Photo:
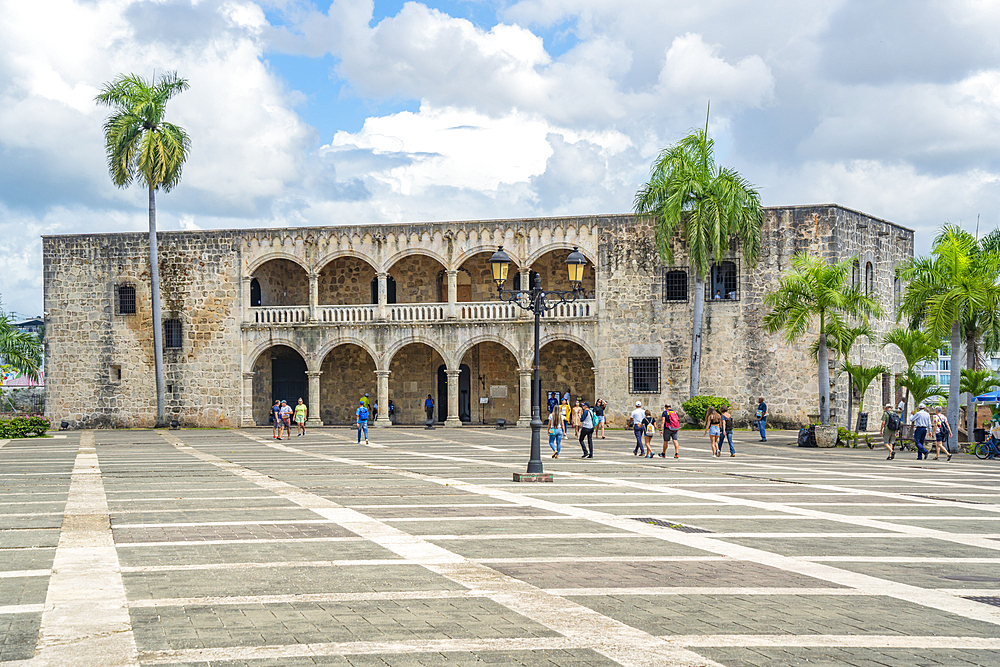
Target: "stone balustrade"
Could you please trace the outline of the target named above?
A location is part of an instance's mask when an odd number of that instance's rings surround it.
[[[388,306],[388,320],[394,322],[411,322],[434,321],[442,321],[446,319],[447,313],[447,304],[432,303],[430,304],[396,304]]]
[[[266,307],[251,307],[249,321],[255,324],[295,324],[308,322],[309,318],[309,308],[304,306],[268,306]]]
[[[486,322],[515,321],[524,313],[516,304],[497,301],[481,302],[463,302],[456,304],[456,315],[459,322]],[[448,322],[448,303],[429,303],[424,304],[392,304],[387,307],[387,321],[392,322],[408,323],[415,322]],[[317,311],[317,322],[323,324],[365,324],[379,321],[379,307],[375,305],[349,305],[345,306],[318,306]],[[310,323],[309,308],[304,306],[269,306],[249,308],[248,324],[267,325],[280,324],[289,325]],[[596,300],[588,299],[558,305],[541,316],[546,319],[572,319],[596,317]]]
[[[488,321],[516,320],[522,310],[514,304],[496,301],[487,302],[466,302],[457,304],[457,315],[460,320]]]
[[[352,305],[350,306],[321,306],[319,310],[318,320],[324,323],[362,323],[373,322],[377,319],[378,313],[378,307],[374,305]]]
[[[585,299],[572,302],[558,304],[552,309],[543,314],[542,317],[550,319],[569,318],[576,318],[593,317],[597,315],[596,303],[596,299]]]

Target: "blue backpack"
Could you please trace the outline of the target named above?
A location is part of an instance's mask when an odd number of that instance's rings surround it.
[[[359,421],[367,421],[369,417],[369,413],[368,409],[363,406],[362,405],[359,409],[358,415]]]

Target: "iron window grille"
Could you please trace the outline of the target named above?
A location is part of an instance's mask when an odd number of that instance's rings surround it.
[[[739,282],[740,274],[738,264],[736,260],[725,260],[712,266],[708,280],[705,285],[705,301],[740,301]]]
[[[136,289],[134,285],[125,283],[116,285],[116,309],[118,315],[133,315],[137,313],[136,300]]]
[[[182,328],[180,319],[169,319],[163,321],[164,343],[164,348],[182,348]]]
[[[688,281],[688,273],[686,269],[667,269],[665,268],[663,272],[662,295],[662,302],[685,302],[689,300]]]
[[[660,358],[629,358],[629,391],[633,394],[656,394],[660,393],[661,380],[660,375]]]

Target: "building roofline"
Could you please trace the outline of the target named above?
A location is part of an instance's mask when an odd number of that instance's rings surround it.
[[[297,230],[333,230],[348,227],[360,227],[381,228],[405,226],[435,226],[508,223],[517,225],[534,222],[575,221],[590,219],[623,219],[636,217],[635,213],[600,213],[577,215],[457,220],[394,222],[364,223],[286,227],[240,227],[188,230],[158,230],[158,234],[186,234],[236,232],[242,233],[253,232],[281,232]],[[809,204],[763,207],[764,211],[777,210],[823,208],[834,208],[858,214],[912,233],[914,230],[881,218],[837,204]],[[84,233],[41,235],[41,239],[58,238],[115,236],[121,234],[148,234],[148,231],[122,231],[118,232]]]

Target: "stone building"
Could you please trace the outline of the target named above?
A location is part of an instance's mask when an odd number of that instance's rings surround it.
[[[593,297],[557,307],[542,318],[541,389],[610,402],[609,421],[620,425],[636,401],[659,408],[666,400],[676,405],[687,399],[693,299],[705,299],[701,392],[731,399],[737,418],[747,415],[759,395],[768,399],[773,422],[803,424],[818,409],[817,370],[806,341],[790,346],[762,331],[762,296],[772,289],[795,251],[810,251],[833,260],[857,255],[856,278],[892,312],[900,291],[892,276],[895,265],[913,253],[913,231],[836,205],[766,208],[763,251],[755,268],[745,265],[737,247],[710,274],[704,294],[692,294],[694,281],[681,253],[665,268],[654,250],[651,222],[628,214],[511,220],[159,233],[167,408],[183,425],[231,427],[266,423],[272,399],[307,400],[310,423],[348,424],[360,397],[367,393],[381,405],[376,425],[388,425],[386,403],[393,401],[397,423],[422,423],[424,398],[433,397],[436,418],[448,426],[505,421],[525,426],[530,419],[530,379],[533,349],[531,315],[497,299],[488,259],[501,244],[514,262],[506,287],[516,289],[537,272],[545,289],[570,289],[564,260],[575,246],[589,259],[583,286]],[[142,232],[117,234],[48,236],[43,238],[48,416],[80,427],[152,425],[155,407],[147,238]],[[874,344],[859,350],[867,362],[899,363]],[[846,409],[846,380],[836,378],[832,400],[835,414]],[[870,389],[869,406],[891,390],[889,378]]]

